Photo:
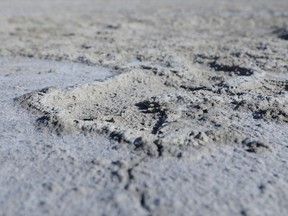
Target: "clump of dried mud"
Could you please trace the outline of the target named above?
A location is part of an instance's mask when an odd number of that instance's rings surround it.
[[[276,76],[268,75],[262,70],[248,66],[232,65],[228,59],[218,58],[206,64],[211,70],[197,67],[186,69],[181,69],[171,66],[170,67],[138,62],[131,71],[119,75],[103,82],[96,82],[69,89],[57,89],[49,88],[24,95],[17,99],[22,106],[30,110],[39,112],[42,116],[37,119],[37,127],[58,133],[58,134],[76,131],[80,132],[104,134],[121,143],[127,143],[137,150],[142,151],[151,156],[159,156],[170,155],[180,157],[184,154],[189,154],[189,149],[198,147],[202,145],[211,145],[216,143],[241,144],[248,146],[248,151],[254,152],[266,145],[254,145],[253,142],[262,142],[250,130],[261,126],[257,125],[257,121],[261,119],[267,122],[272,121],[282,124],[288,123],[287,101],[287,81],[277,80]],[[241,119],[248,119],[252,128],[247,131],[247,125],[243,125]],[[248,142],[247,138],[253,141]]]

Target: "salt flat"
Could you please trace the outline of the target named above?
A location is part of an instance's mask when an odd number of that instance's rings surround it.
[[[1,1],[0,56],[0,215],[208,215],[287,215],[288,187],[288,168],[287,164],[288,142],[288,66],[288,52],[287,1],[272,1],[186,1],[116,1],[44,1],[40,4],[35,0],[15,1]]]

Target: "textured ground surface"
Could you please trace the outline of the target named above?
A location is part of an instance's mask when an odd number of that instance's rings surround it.
[[[0,41],[4,41],[0,46],[0,124],[0,215],[165,215],[287,215],[288,189],[288,30],[288,3],[284,1],[217,1],[169,1],[98,1],[45,1],[40,4],[35,0],[20,1],[11,0],[0,2]]]

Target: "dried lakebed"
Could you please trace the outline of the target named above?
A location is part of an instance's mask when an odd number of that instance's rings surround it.
[[[106,68],[70,62],[60,62],[22,58],[2,58],[0,66],[1,98],[0,109],[1,121],[0,133],[1,163],[1,191],[0,202],[7,213],[31,215],[31,211],[38,213],[73,215],[90,210],[94,212],[127,215],[132,215],[136,212],[140,215],[169,213],[182,214],[198,213],[204,214],[221,213],[227,205],[226,215],[251,213],[266,212],[271,215],[276,211],[280,214],[287,211],[287,125],[287,73],[283,70],[271,71],[249,66],[244,63],[235,64],[224,58],[199,54],[195,60],[200,63],[190,67],[170,59],[167,63],[159,62],[135,61],[118,66],[124,73],[116,73]],[[72,202],[74,207],[70,209],[64,207]],[[30,115],[25,108],[37,115]],[[104,134],[108,140],[98,134]],[[13,202],[17,194],[17,203]]]
[[[89,0],[79,1],[51,0],[47,1],[27,0],[2,0],[0,4],[1,29],[0,68],[0,215],[126,215],[270,215],[288,215],[288,159],[287,88],[288,61],[287,0],[270,0],[240,1],[222,0],[215,2],[208,1],[168,0],[147,1],[135,0],[116,1]]]

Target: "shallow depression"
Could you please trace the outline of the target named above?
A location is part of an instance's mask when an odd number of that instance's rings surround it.
[[[78,63],[53,61],[49,60],[44,60],[25,58],[18,57],[16,58],[12,58],[2,57],[0,60],[0,74],[1,78],[0,83],[0,89],[8,87],[5,86],[13,82],[17,85],[14,86],[20,90],[22,86],[25,90],[35,90],[39,88],[43,88],[51,86],[64,87],[80,84],[92,82],[98,80],[104,80],[109,77],[110,77],[114,74],[110,69],[95,65],[91,66]]]

